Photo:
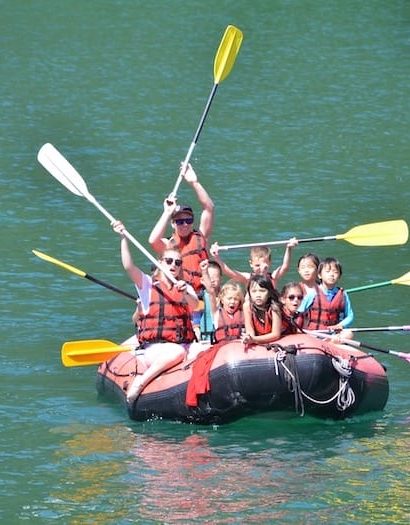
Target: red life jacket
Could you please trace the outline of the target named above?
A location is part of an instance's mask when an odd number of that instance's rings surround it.
[[[271,333],[272,329],[272,309],[270,306],[264,313],[264,320],[257,316],[254,306],[251,310],[252,317],[252,321],[255,333],[255,335],[263,335]]]
[[[308,308],[307,324],[306,328],[310,330],[316,330],[325,329],[329,326],[337,324],[340,319],[340,315],[344,310],[345,304],[343,288],[339,288],[336,294],[331,301],[328,300],[326,294],[322,291],[320,287],[316,287],[316,295],[311,306]]]
[[[304,324],[304,320],[305,316],[301,313],[297,313],[291,316],[287,314],[282,310],[281,315],[281,336],[293,334],[301,333]]]
[[[175,232],[171,238],[171,244],[181,252],[183,263],[183,279],[193,287],[196,293],[201,292],[204,288],[201,282],[202,273],[200,270],[199,265],[202,260],[209,258],[206,239],[201,232],[195,230],[186,238],[182,238]]]
[[[238,309],[232,317],[227,314],[222,308],[218,308],[218,326],[215,330],[214,335],[216,342],[227,341],[236,339],[240,339],[242,330],[244,327],[244,321],[242,309]]]
[[[162,283],[158,281],[153,283],[148,311],[145,313],[140,313],[138,321],[138,340],[142,343],[169,342],[180,343],[189,343],[195,340],[195,336],[191,321],[191,313],[188,306],[184,300],[184,294],[173,286],[170,290]]]

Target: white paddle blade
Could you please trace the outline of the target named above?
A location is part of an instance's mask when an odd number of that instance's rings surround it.
[[[37,158],[40,164],[54,177],[70,191],[76,195],[88,198],[91,197],[85,182],[78,172],[74,168],[52,144],[46,143],[39,150]]]

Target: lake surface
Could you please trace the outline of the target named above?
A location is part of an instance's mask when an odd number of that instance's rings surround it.
[[[1,449],[0,519],[4,523],[128,524],[184,523],[407,524],[410,518],[409,491],[410,458],[409,365],[398,357],[376,355],[389,371],[390,395],[385,411],[338,422],[323,421],[290,413],[249,418],[221,427],[202,427],[159,421],[134,423],[119,406],[97,398],[95,387],[96,367],[63,368],[59,350],[65,341],[102,338],[118,342],[130,336],[133,302],[36,258],[30,251],[35,248],[132,293],[133,289],[120,264],[118,240],[105,217],[87,201],[68,192],[39,165],[35,157],[43,143],[52,142],[82,174],[92,195],[148,248],[147,236],[162,210],[162,201],[172,189],[213,85],[213,58],[226,25],[234,24],[244,32],[244,42],[232,71],[219,87],[191,161],[217,206],[213,239],[222,244],[260,242],[342,234],[357,225],[394,219],[409,220],[409,137],[410,3],[404,0],[326,1],[227,1],[187,2],[2,0],[1,9],[0,107],[1,255]],[[409,247],[359,247],[342,240],[300,245],[295,251],[289,280],[294,279],[297,258],[308,250],[338,257],[343,265],[343,286],[347,288],[394,279],[409,271]],[[358,327],[409,324],[409,287],[393,285],[351,295]],[[362,341],[384,348],[409,351],[409,336],[402,332],[363,333]],[[230,265],[247,271],[248,251],[235,250],[225,256]],[[181,184],[179,197],[199,209],[188,185]],[[135,249],[135,261],[148,271],[149,262]],[[273,250],[273,265],[280,263],[283,249]]]

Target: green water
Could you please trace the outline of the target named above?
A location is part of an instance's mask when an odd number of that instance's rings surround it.
[[[42,143],[53,142],[83,175],[92,194],[147,247],[147,237],[162,208],[162,200],[172,188],[213,85],[213,56],[226,25],[233,24],[244,30],[244,43],[230,76],[221,83],[191,162],[215,201],[217,213],[213,238],[222,244],[253,242],[340,234],[359,224],[401,218],[409,222],[409,135],[410,3],[404,0],[292,1],[100,1],[2,0],[1,6],[0,119],[1,249],[1,449],[0,518],[3,523],[189,523],[402,524],[409,522],[409,367],[405,361],[381,354],[377,356],[388,368],[390,395],[385,411],[342,422],[327,422],[291,414],[246,419],[223,427],[199,427],[162,422],[132,423],[119,406],[96,399],[94,367],[64,369],[58,355],[63,341],[103,338],[119,342],[130,335],[133,303],[87,281],[37,259],[30,251],[36,248],[133,293],[120,265],[118,240],[103,215],[87,201],[68,192],[39,166],[35,158]],[[336,255],[343,263],[345,288],[398,278],[409,270],[409,246],[362,248],[339,241],[296,248],[295,260],[309,247],[323,256]],[[351,295],[358,326],[408,325],[409,287],[396,285]],[[374,333],[362,338],[367,343],[403,351],[409,350],[408,335],[397,333]],[[247,251],[238,251],[227,254],[227,262],[246,271]],[[190,189],[182,184],[179,199],[195,204]],[[150,266],[137,250],[134,258],[143,268]],[[282,249],[274,250],[274,263],[281,261]]]

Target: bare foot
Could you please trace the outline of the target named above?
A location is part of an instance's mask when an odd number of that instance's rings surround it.
[[[132,384],[127,393],[127,402],[130,403],[134,403],[140,394],[143,388],[139,378],[135,378]]]

